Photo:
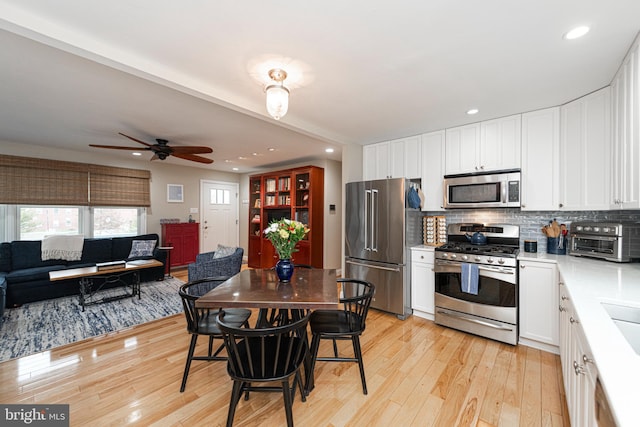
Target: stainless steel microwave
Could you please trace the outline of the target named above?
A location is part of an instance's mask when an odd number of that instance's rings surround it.
[[[454,175],[445,175],[444,180],[444,208],[500,208],[521,207],[520,190],[521,174],[520,170],[506,170],[491,172]]]

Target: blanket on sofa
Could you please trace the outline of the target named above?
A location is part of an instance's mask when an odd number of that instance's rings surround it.
[[[84,235],[52,235],[50,236],[45,236],[41,245],[41,257],[42,261],[58,259],[60,260],[73,261],[77,261],[81,259],[84,242]]]

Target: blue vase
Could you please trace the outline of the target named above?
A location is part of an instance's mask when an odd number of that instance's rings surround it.
[[[276,273],[281,283],[282,282],[289,282],[293,273],[294,269],[294,265],[292,264],[290,259],[280,259],[276,264],[275,269],[276,267]]]

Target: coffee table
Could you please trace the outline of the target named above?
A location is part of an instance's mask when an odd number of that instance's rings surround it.
[[[161,261],[153,260],[143,260],[129,261],[122,267],[112,268],[105,270],[100,270],[95,266],[69,269],[49,272],[50,281],[55,281],[78,278],[79,282],[79,289],[80,293],[79,300],[83,312],[86,306],[137,296],[141,299],[140,286],[140,280],[139,271],[144,269],[162,266]],[[115,295],[100,297],[96,294],[106,286],[115,283],[120,283],[124,289],[123,293]],[[127,275],[132,275],[132,281],[130,285],[122,279]],[[98,285],[94,286],[94,279],[99,279]]]

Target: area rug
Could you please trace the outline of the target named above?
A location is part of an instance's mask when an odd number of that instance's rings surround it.
[[[78,302],[78,296],[66,297],[26,304],[18,308],[6,309],[4,315],[4,322],[0,329],[0,362],[14,358],[22,357],[88,338],[112,332],[182,312],[182,304],[177,290],[183,282],[173,277],[160,281],[141,283],[141,300],[136,297],[118,300],[86,307],[84,313]],[[115,292],[115,290],[107,290],[106,292]]]

